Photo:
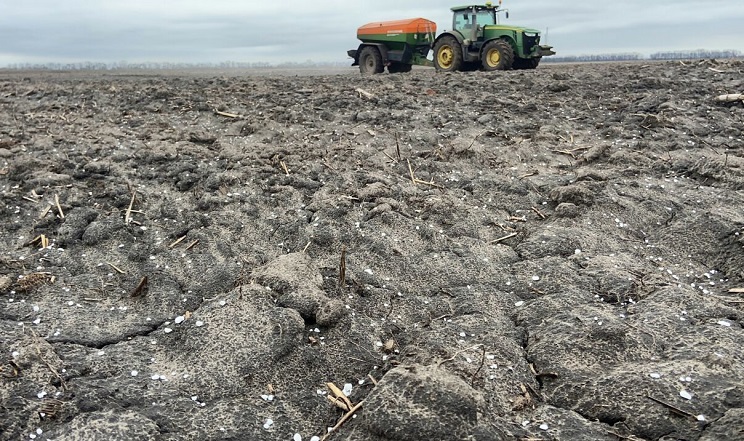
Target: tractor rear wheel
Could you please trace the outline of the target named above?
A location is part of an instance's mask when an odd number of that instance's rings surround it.
[[[507,70],[511,69],[514,62],[514,50],[508,42],[502,39],[487,42],[482,49],[482,65],[485,71]]]
[[[363,74],[378,74],[384,72],[384,67],[381,54],[377,48],[373,46],[365,46],[360,53],[359,60],[360,72]]]
[[[388,68],[389,73],[403,73],[410,72],[412,69],[412,65],[410,64],[394,62],[391,62]]]
[[[460,70],[463,62],[463,57],[462,48],[458,41],[453,37],[449,36],[445,36],[436,42],[434,49],[434,62],[435,68],[439,71],[451,72]]]

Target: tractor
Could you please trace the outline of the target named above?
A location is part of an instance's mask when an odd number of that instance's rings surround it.
[[[498,15],[501,11],[501,0],[496,7],[491,4],[458,6],[451,8],[453,15],[452,30],[436,35],[436,23],[422,18],[370,23],[358,28],[357,37],[362,42],[356,50],[351,50],[346,53],[354,59],[354,66],[359,65],[361,73],[382,73],[386,65],[390,73],[411,71],[412,65],[434,66],[438,71],[450,72],[482,69],[486,71],[517,69],[536,69],[542,57],[556,54],[550,46],[540,44],[540,32],[534,29],[498,24]],[[427,58],[429,50],[433,50],[433,61]]]

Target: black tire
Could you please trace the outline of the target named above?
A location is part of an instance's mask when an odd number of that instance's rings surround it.
[[[514,63],[513,65],[514,69],[536,69],[540,62],[541,56],[536,58],[526,59],[519,58],[515,59]]]
[[[391,62],[388,68],[389,73],[406,73],[411,71],[412,69],[412,65],[410,64],[401,63],[395,62]]]
[[[508,70],[512,68],[515,58],[514,51],[511,45],[506,41],[502,39],[490,41],[484,45],[481,54],[482,65],[484,70],[487,71]]]
[[[377,48],[373,46],[365,46],[362,50],[359,56],[359,62],[360,72],[363,74],[379,74],[384,71],[384,67],[381,54]]]
[[[438,40],[434,47],[434,63],[436,70],[440,71],[449,72],[458,71],[462,67],[463,59],[462,47],[454,37],[450,36],[445,36]]]

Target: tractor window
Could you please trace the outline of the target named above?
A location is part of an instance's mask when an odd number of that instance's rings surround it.
[[[475,12],[471,10],[464,10],[455,12],[454,17],[453,29],[460,31],[473,29],[474,25],[483,26],[496,24],[493,10],[486,9],[482,9]]]
[[[477,14],[477,24],[481,26],[492,25],[496,24],[494,15],[493,11],[489,10],[480,10]]]
[[[454,24],[453,28],[456,30],[470,29],[472,26],[471,15],[469,11],[464,12],[457,12],[454,16]]]

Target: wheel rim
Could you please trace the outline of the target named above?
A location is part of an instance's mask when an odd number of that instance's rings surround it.
[[[439,51],[438,55],[438,59],[439,65],[443,68],[448,68],[452,65],[454,57],[454,53],[453,49],[449,46],[443,46]]]
[[[499,65],[501,59],[501,55],[499,51],[495,49],[491,49],[488,53],[486,58],[487,62],[490,67],[495,67]]]
[[[375,65],[375,62],[372,56],[367,56],[365,60],[365,65],[369,70],[374,69]]]

